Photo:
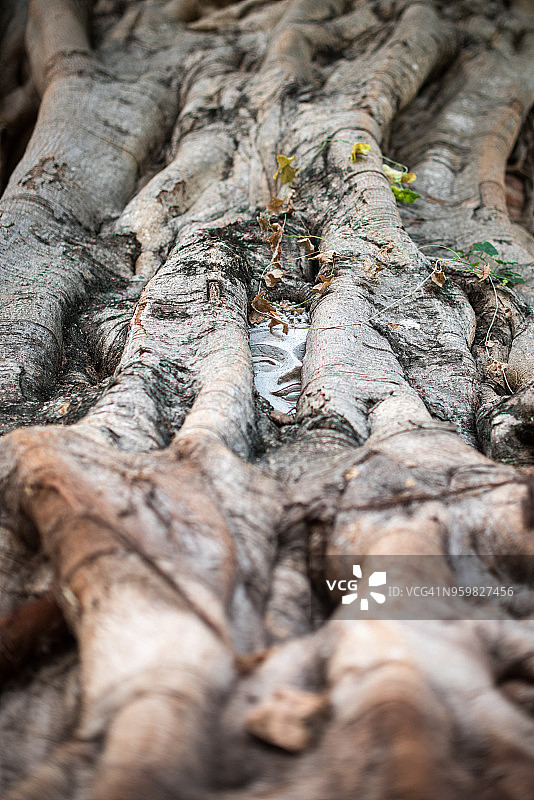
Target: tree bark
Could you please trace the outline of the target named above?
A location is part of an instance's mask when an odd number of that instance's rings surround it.
[[[533,477],[534,295],[533,291],[534,15],[529,3],[356,0],[95,0],[20,0],[0,10],[0,38],[7,77],[0,103],[0,169],[7,184],[0,203],[0,495],[0,788],[6,800],[126,800],[276,798],[280,800],[428,800],[529,798],[534,778]],[[520,586],[489,618],[481,604],[454,593],[426,599],[427,619],[392,619],[388,604],[377,618],[350,619],[341,596],[325,597],[328,559],[341,556],[378,570],[381,557],[412,558],[413,577],[459,589],[465,581],[462,558],[476,564],[477,584]],[[404,205],[392,191],[387,169],[416,172],[417,202]]]

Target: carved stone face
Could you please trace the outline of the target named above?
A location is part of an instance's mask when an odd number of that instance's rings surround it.
[[[250,337],[255,386],[260,395],[270,403],[275,410],[287,413],[294,411],[301,389],[301,368],[305,350],[307,330],[307,320],[302,313],[296,323],[300,327],[290,328],[288,334],[278,333],[276,329],[271,333],[268,327],[268,322],[264,322],[250,329]]]

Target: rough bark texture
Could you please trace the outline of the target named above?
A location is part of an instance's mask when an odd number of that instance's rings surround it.
[[[496,620],[466,619],[466,604],[450,597],[445,621],[350,621],[321,598],[309,555],[434,555],[435,575],[460,582],[454,554],[476,556],[481,582],[507,578],[504,555],[516,555],[514,578],[533,588],[524,558],[534,556],[534,217],[534,13],[530,3],[390,0],[95,0],[21,0],[1,5],[0,176],[6,186],[0,205],[0,576],[0,788],[6,800],[126,800],[275,798],[279,800],[497,800],[534,798],[534,608],[528,591],[505,603]],[[260,290],[269,301],[306,305],[309,322],[304,359],[298,334],[285,362],[282,325],[248,337],[261,309]],[[417,175],[418,202],[399,210],[383,168],[383,156],[407,164]],[[285,398],[300,392],[294,415],[272,408],[253,386],[253,358],[280,382]],[[281,188],[273,177],[278,153],[297,157],[292,204],[268,216],[264,210]],[[489,276],[450,255],[489,240],[503,262]],[[508,265],[524,279],[514,285],[494,276]],[[280,264],[282,281],[268,289],[265,273]],[[371,145],[368,154],[349,159],[355,141]]]

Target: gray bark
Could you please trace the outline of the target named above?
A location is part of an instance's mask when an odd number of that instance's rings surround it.
[[[0,788],[7,800],[101,800],[237,798],[409,800],[530,798],[534,776],[532,577],[526,566],[533,553],[533,193],[534,15],[529,4],[356,0],[118,1],[30,0],[0,12],[0,32],[10,76],[1,105],[0,166],[9,179],[0,203],[0,495]],[[462,584],[458,554],[476,559],[480,583],[520,579],[524,590],[486,620],[456,596],[435,604],[436,620],[347,620],[341,604],[325,602],[309,556],[356,554],[370,568],[381,555],[434,556],[427,579]],[[525,282],[514,285],[479,272],[450,254],[486,240]],[[383,168],[384,158],[405,162],[417,175],[418,201],[400,210]],[[292,207],[267,213],[272,196],[288,194],[273,177],[277,154],[295,156]],[[266,273],[279,263],[283,279],[270,288]],[[353,143],[369,144],[369,152],[351,161]],[[12,144],[19,130],[24,154]]]

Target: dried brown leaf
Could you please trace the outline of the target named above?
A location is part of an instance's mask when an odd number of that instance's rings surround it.
[[[435,270],[431,275],[431,281],[440,287],[443,286],[446,280],[446,276],[443,270]]]
[[[284,205],[285,201],[275,196],[272,196],[270,202],[267,207],[267,211],[273,214],[277,214],[282,207]]]
[[[493,378],[497,379],[501,379],[505,373],[506,369],[509,365],[507,362],[503,362],[496,360],[492,360],[487,363],[486,367],[487,371]]]
[[[336,275],[325,276],[319,273],[318,278],[320,282],[312,287],[312,291],[316,292],[319,294],[323,294],[325,290],[330,287]]]
[[[489,277],[490,273],[490,265],[484,261],[480,267],[473,267],[474,274],[478,277],[481,282],[485,280]]]
[[[390,241],[385,244],[381,246],[378,252],[378,255],[385,253],[389,253],[393,251],[395,247],[395,243]]]
[[[264,292],[259,292],[252,301],[252,307],[255,311],[270,317],[269,329],[272,333],[273,328],[279,325],[282,325],[283,334],[287,334],[289,330],[288,324],[281,320],[278,316],[276,310],[272,304],[264,297]]]
[[[269,229],[269,223],[267,219],[260,213],[257,219],[258,223],[259,223],[261,228],[264,233],[267,233]]]
[[[284,199],[281,199],[277,197],[272,197],[270,203],[266,206],[267,213],[275,215],[290,214],[294,212],[295,210],[293,203],[292,196],[291,195]]]
[[[334,261],[337,254],[335,250],[320,252],[317,256],[318,263],[324,266],[334,265]]]
[[[492,360],[485,365],[488,373],[491,378],[505,388],[508,392],[513,393],[512,385],[516,385],[518,374],[511,368],[509,363],[496,360]]]
[[[264,296],[264,292],[261,292],[256,295],[251,304],[253,309],[262,314],[272,315],[276,316],[276,309],[272,305]]]
[[[265,239],[270,245],[273,252],[280,243],[282,239],[283,233],[283,229],[281,225],[277,223],[272,223],[271,225],[272,233]]]
[[[297,244],[304,247],[308,255],[312,255],[316,253],[315,249],[311,242],[310,238],[305,237],[297,240]]]
[[[274,327],[279,326],[277,325],[282,325],[282,329],[284,334],[288,334],[289,328],[288,323],[284,322],[277,316],[272,316],[268,327],[272,334],[272,332]]]
[[[267,319],[266,315],[262,314],[254,309],[249,315],[249,322],[251,325],[255,325],[259,324]]]
[[[274,249],[270,264],[279,268],[281,268],[280,260],[281,258],[282,253],[281,249],[281,245],[280,244]]]
[[[382,246],[381,246],[377,253],[376,252],[375,260],[380,261],[387,265],[389,260],[389,256],[394,249],[395,245],[391,242],[389,242]]]
[[[281,281],[284,274],[283,270],[279,268],[275,268],[270,270],[265,274],[264,279],[265,282],[268,287],[271,288]]]

